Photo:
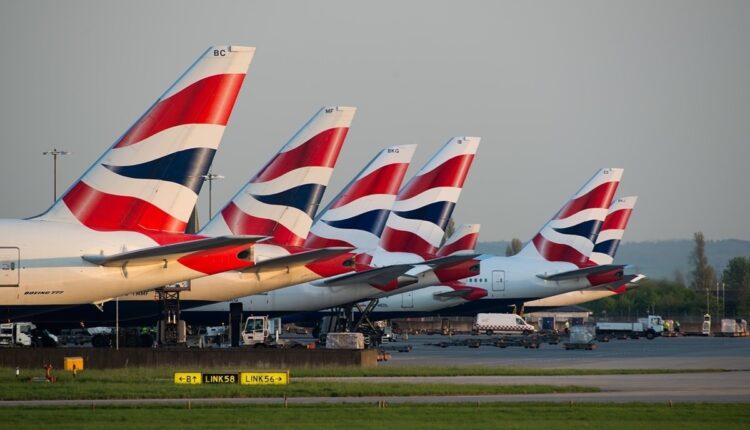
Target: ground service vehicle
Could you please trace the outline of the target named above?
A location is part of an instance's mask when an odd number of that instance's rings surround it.
[[[624,338],[629,337],[635,339],[644,336],[648,339],[652,339],[657,336],[660,336],[664,330],[663,319],[659,316],[650,315],[644,318],[639,318],[637,322],[597,322],[596,327],[597,337],[607,342],[611,337]]]
[[[34,324],[29,322],[20,322],[18,323],[6,323],[0,324],[0,346],[7,347],[21,346],[24,347],[40,346],[51,347],[56,346],[58,340],[56,336],[47,332],[46,330],[38,330]]]
[[[259,348],[265,347],[274,348],[305,348],[304,344],[298,342],[285,340],[279,338],[282,326],[281,318],[270,318],[267,316],[251,316],[246,319],[244,328],[241,335],[243,345]]]
[[[473,333],[486,333],[487,335],[500,334],[529,334],[535,331],[535,327],[527,323],[520,316],[513,314],[491,313],[479,313],[476,318],[473,328]]]

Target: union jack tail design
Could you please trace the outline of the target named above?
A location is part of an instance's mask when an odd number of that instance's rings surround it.
[[[314,217],[330,179],[356,110],[352,107],[324,107],[313,116],[247,184],[220,213],[211,220],[202,233],[213,237],[226,234],[272,236],[274,244],[292,246],[302,246],[308,234]]]
[[[230,46],[216,46],[208,49],[62,196],[40,219],[52,221],[77,222],[95,230],[104,231],[126,230],[152,234],[157,232],[184,233],[187,222],[196,203],[201,186],[217,149],[255,51],[252,47]]]
[[[401,145],[386,148],[379,152],[361,172],[333,199],[316,220],[305,243],[306,248],[321,248],[337,246],[355,247],[361,249],[372,249],[376,247],[397,194],[415,151],[416,145]]]
[[[626,228],[635,205],[637,201],[637,196],[617,198],[610,207],[605,220],[597,237],[596,242],[590,257],[591,261],[598,265],[611,264],[614,260],[615,255]]]
[[[448,239],[439,249],[436,256],[446,256],[460,252],[474,252],[478,240],[478,236],[480,228],[480,224],[463,224],[458,226],[452,235]]]
[[[542,258],[548,261],[556,261],[573,263],[579,267],[589,265],[588,258],[594,248],[594,241],[607,215],[608,208],[611,203],[620,181],[624,169],[614,168],[606,168],[598,171],[540,231],[522,250],[518,255],[530,257]]]
[[[391,252],[405,252],[425,256],[435,255],[443,238],[446,226],[451,216],[476,153],[480,141],[479,137],[454,137],[415,175],[399,193],[380,240],[380,246],[385,250]]]

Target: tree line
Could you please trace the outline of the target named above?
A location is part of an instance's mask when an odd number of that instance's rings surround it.
[[[595,316],[620,317],[632,318],[653,313],[668,317],[680,318],[699,317],[704,313],[710,313],[714,319],[723,318],[739,318],[750,319],[750,257],[739,256],[731,259],[722,273],[718,276],[715,270],[709,263],[705,253],[705,237],[700,231],[694,234],[694,247],[690,259],[692,269],[687,278],[681,272],[676,272],[673,280],[662,279],[658,280],[646,279],[625,294],[621,294],[585,304],[585,306],[593,311]]]

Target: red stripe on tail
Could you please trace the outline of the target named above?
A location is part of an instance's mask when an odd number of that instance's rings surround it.
[[[447,256],[455,252],[460,251],[465,251],[474,249],[478,240],[478,233],[471,233],[462,237],[456,241],[450,244],[446,244],[441,247],[438,251],[437,256]]]
[[[608,208],[617,189],[620,181],[610,181],[598,186],[584,195],[570,201],[555,215],[554,219],[563,219],[568,217],[585,209],[604,208]]]
[[[474,158],[474,154],[466,154],[451,158],[436,168],[422,175],[414,177],[399,194],[398,200],[405,200],[415,196],[429,189],[439,187],[462,187],[464,183]]]
[[[102,231],[125,230],[145,233],[149,231],[160,231],[170,233],[184,233],[187,223],[177,219],[155,206],[145,201],[132,197],[107,194],[92,188],[80,180],[63,198],[64,203],[82,224],[92,229]]]
[[[394,195],[398,193],[398,189],[409,167],[409,163],[395,163],[386,165],[370,173],[364,177],[356,181],[331,207],[331,209],[340,207],[357,199],[367,195],[386,194]]]
[[[128,146],[139,142],[166,129],[185,124],[207,124],[226,125],[233,108],[244,79],[245,74],[223,74],[207,77],[196,82],[152,106],[126,133],[113,148]]]
[[[550,261],[569,262],[581,267],[588,263],[588,258],[570,246],[549,241],[540,234],[538,234],[533,238],[533,242],[540,255],[547,260]]]
[[[607,216],[601,228],[601,231],[616,229],[618,230],[622,230],[626,228],[628,221],[632,212],[632,209],[621,209],[607,215]]]
[[[353,245],[347,242],[342,240],[332,239],[321,237],[311,232],[310,232],[304,243],[305,248],[317,249],[331,247],[352,247]]]
[[[396,229],[386,226],[382,234],[380,243],[386,251],[393,252],[407,252],[414,253],[423,257],[434,256],[438,248],[432,245],[421,237],[413,233]]]
[[[222,215],[231,232],[236,235],[250,235],[273,236],[273,243],[294,246],[303,246],[304,242],[304,238],[298,236],[288,229],[282,224],[276,221],[264,218],[255,217],[244,212],[232,201],[222,211]]]
[[[329,129],[318,134],[306,142],[288,151],[277,154],[250,182],[265,182],[276,178],[294,169],[311,166],[330,167],[334,166],[338,157],[339,153],[349,129],[344,127]]]

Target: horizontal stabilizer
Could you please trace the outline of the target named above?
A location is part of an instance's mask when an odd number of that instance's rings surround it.
[[[454,298],[465,298],[471,293],[471,289],[458,289],[460,290],[455,290],[444,292],[439,293],[435,293],[434,296],[437,300],[448,300]]]
[[[549,275],[541,274],[536,275],[538,278],[549,281],[560,281],[585,277],[592,274],[604,273],[619,269],[624,269],[627,265],[622,265],[606,264],[608,265],[603,265],[588,267],[580,269],[557,273]]]
[[[605,288],[615,290],[627,285],[631,287],[637,286],[637,283],[647,278],[644,274],[629,274],[623,276],[623,278],[614,282],[598,285],[594,287],[598,289]]]
[[[266,238],[266,236],[221,236],[219,237],[201,239],[142,249],[107,256],[103,255],[85,255],[81,257],[85,260],[96,265],[109,267],[113,266],[134,265],[142,265],[153,264],[175,259],[187,254],[200,251],[208,251],[213,249],[231,246],[239,246],[245,244],[251,244]]]
[[[403,275],[408,271],[413,268],[413,264],[399,264],[375,268],[360,272],[349,273],[335,277],[314,281],[313,285],[326,287],[346,285],[354,283],[361,283],[363,282],[376,285],[383,285]]]
[[[427,265],[434,269],[445,268],[452,265],[465,262],[466,261],[474,259],[482,254],[474,253],[467,253],[465,254],[455,254],[443,257],[440,257],[419,263],[421,265]]]
[[[254,265],[244,270],[246,272],[255,272],[285,268],[294,265],[304,265],[319,260],[334,257],[355,250],[351,247],[331,247],[311,250],[289,255],[272,258],[260,261]]]

